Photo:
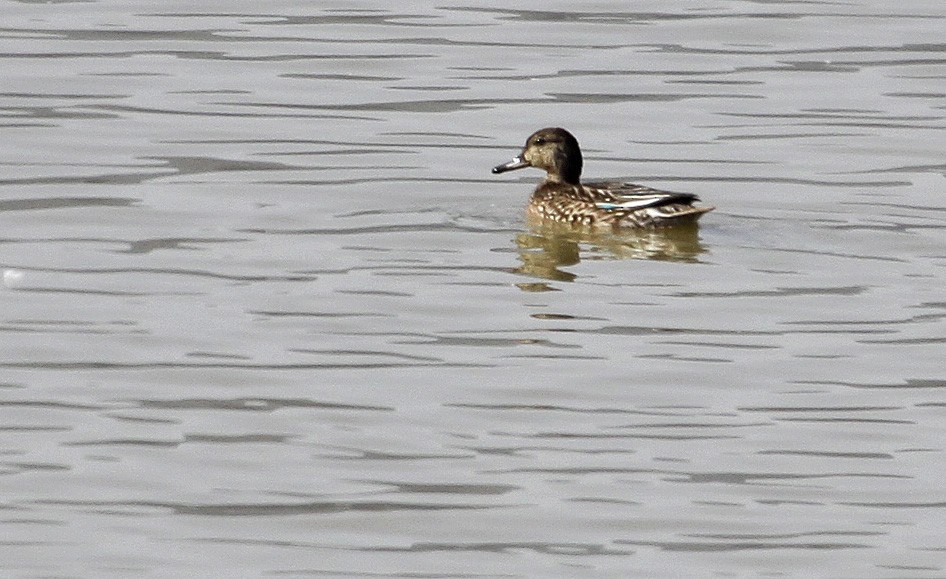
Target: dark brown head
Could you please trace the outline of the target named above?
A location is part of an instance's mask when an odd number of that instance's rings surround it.
[[[561,182],[578,185],[583,163],[578,142],[573,135],[561,128],[544,128],[532,134],[528,139],[520,154],[507,163],[495,167],[491,170],[495,174],[526,167],[534,167],[547,171],[546,181]]]

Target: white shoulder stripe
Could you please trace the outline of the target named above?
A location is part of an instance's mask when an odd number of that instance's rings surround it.
[[[617,196],[612,196],[613,201],[605,202],[596,202],[595,205],[599,208],[607,210],[623,209],[630,210],[646,208],[667,201],[671,196],[664,194],[651,194],[649,195]]]

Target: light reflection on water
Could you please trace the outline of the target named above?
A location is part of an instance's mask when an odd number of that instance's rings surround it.
[[[5,82],[0,98],[0,196],[2,292],[0,379],[3,570],[13,575],[562,576],[818,575],[930,577],[942,575],[943,367],[944,149],[942,7],[937,3],[762,3],[582,10],[563,4],[536,11],[491,6],[400,10],[203,3],[150,5],[68,2],[13,2],[0,29]],[[578,135],[594,175],[696,193],[716,209],[692,229],[593,236],[527,226],[521,212],[537,176],[494,179],[488,169],[538,127],[563,124]]]

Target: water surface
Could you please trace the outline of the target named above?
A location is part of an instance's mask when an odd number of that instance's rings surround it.
[[[946,572],[944,445],[946,310],[946,46],[941,2],[727,2],[669,6],[664,3],[547,4],[525,11],[490,1],[451,7],[231,2],[17,2],[6,6],[0,37],[4,84],[0,97],[0,256],[4,285],[0,290],[1,570],[10,576],[639,577],[667,576],[938,577]],[[533,130],[550,124],[567,126],[582,142],[588,178],[618,178],[697,194],[716,208],[696,231],[595,238],[555,235],[525,226],[522,211],[538,173],[491,176],[488,169],[514,154]]]

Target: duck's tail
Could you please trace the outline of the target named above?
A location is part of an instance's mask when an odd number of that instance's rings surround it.
[[[676,203],[646,209],[639,211],[634,215],[627,217],[636,217],[635,221],[641,221],[640,225],[654,227],[670,227],[696,223],[699,218],[704,214],[712,211],[715,207],[689,205]]]

